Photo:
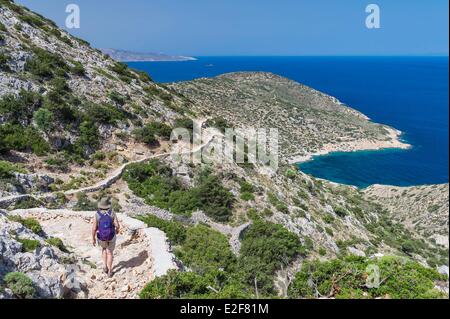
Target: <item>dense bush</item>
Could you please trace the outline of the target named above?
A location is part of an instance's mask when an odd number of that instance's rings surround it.
[[[206,126],[209,127],[215,128],[224,133],[227,128],[232,128],[228,122],[223,118],[219,117],[215,118],[206,120]]]
[[[93,122],[89,121],[84,121],[79,128],[80,133],[79,137],[69,150],[70,153],[80,156],[82,158],[88,158],[90,154],[92,154],[96,148],[98,148],[100,144],[100,138],[97,126]]]
[[[0,160],[0,180],[3,179],[8,179],[12,177],[13,177],[15,172],[22,173],[26,173],[26,170],[25,170],[16,164],[15,164],[5,161]]]
[[[31,26],[38,27],[38,28],[43,26],[45,24],[43,20],[36,16],[29,14],[24,14],[20,16],[22,21],[27,23],[31,25]]]
[[[192,131],[193,129],[193,120],[189,118],[179,118],[175,120],[174,125],[175,128],[184,128]]]
[[[46,79],[52,78],[55,75],[64,75],[69,69],[67,65],[63,59],[60,55],[51,53],[43,49],[37,47],[33,49],[34,55],[25,65],[25,70],[31,73],[36,76]]]
[[[200,209],[207,215],[217,221],[222,222],[228,221],[232,214],[234,199],[233,195],[223,186],[220,178],[215,175],[209,174],[199,180],[199,184],[196,191],[200,205]]]
[[[166,299],[189,298],[195,298],[204,295],[210,294],[212,292],[208,289],[209,283],[205,278],[192,272],[179,272],[172,270],[170,270],[167,275],[157,278],[145,286],[140,295],[140,299]]]
[[[36,240],[28,239],[17,238],[16,240],[20,243],[22,244],[22,252],[33,252],[38,248],[40,247],[40,242]]]
[[[254,297],[248,291],[248,289],[239,282],[227,277],[222,271],[215,272],[204,275],[200,275],[193,272],[178,272],[174,270],[170,270],[166,275],[157,278],[146,285],[139,295],[141,299],[203,299],[207,298],[214,299],[248,299]]]
[[[111,70],[118,74],[120,79],[126,83],[131,83],[131,80],[137,77],[135,77],[135,76],[130,70],[126,64],[119,62],[115,62],[113,66],[112,65]]]
[[[240,190],[241,194],[240,198],[245,201],[255,200],[255,196],[253,194],[255,191],[254,186],[251,184],[245,181],[242,181],[240,184]]]
[[[148,225],[146,226],[157,228],[165,232],[168,238],[173,244],[177,245],[181,244],[185,241],[186,237],[186,230],[182,224],[178,222],[174,221],[166,221],[155,216],[151,215],[144,216],[139,216],[137,217]]]
[[[37,130],[30,125],[35,114],[42,105],[42,98],[38,93],[21,90],[17,97],[13,95],[6,95],[0,99],[0,113],[5,119],[7,123],[0,127],[0,152],[4,153],[11,150],[24,151],[31,151],[39,155],[45,155],[50,149],[50,147]],[[43,120],[43,117],[38,116],[37,120]],[[41,111],[39,115],[44,115]]]
[[[268,195],[268,199],[271,204],[279,211],[286,214],[289,214],[289,210],[286,204],[281,201],[277,196],[272,193],[269,193]]]
[[[180,246],[176,248],[175,253],[193,272],[185,273],[179,273],[174,271],[149,283],[141,293],[141,298],[251,298],[255,296],[255,278],[259,297],[274,297],[276,293],[273,282],[275,272],[293,261],[296,256],[302,253],[299,240],[296,236],[285,229],[281,226],[260,220],[256,220],[252,226],[245,232],[239,258],[235,257],[231,251],[227,237],[203,225],[188,228],[185,237]]]
[[[25,299],[29,299],[33,298],[36,292],[32,280],[24,274],[19,272],[12,272],[5,275],[4,280],[7,288],[11,289],[12,293],[18,298]]]
[[[146,83],[153,82],[153,80],[148,73],[144,71],[138,70],[133,69],[134,72],[138,74],[140,80]]]
[[[9,65],[8,67],[9,56],[2,52],[0,52],[0,71],[2,71],[9,72],[10,70]],[[0,42],[4,41],[3,40],[1,33],[0,36]]]
[[[6,118],[7,122],[13,124],[22,124],[26,125],[29,124],[32,118],[34,111],[41,107],[42,103],[42,99],[40,95],[36,93],[23,90],[21,90],[18,96],[12,95],[7,95],[3,96],[0,100],[0,115]]]
[[[86,115],[89,120],[95,123],[108,124],[114,125],[114,124],[125,119],[125,114],[115,107],[111,105],[107,104],[100,105],[94,103],[90,103],[85,106],[86,110]]]
[[[45,161],[46,166],[49,170],[54,171],[67,172],[69,168],[68,161],[68,160],[59,155],[55,155],[57,156],[49,158]]]
[[[437,298],[445,296],[434,289],[434,281],[445,278],[434,270],[424,267],[416,262],[398,257],[384,257],[380,259],[369,259],[362,257],[350,256],[342,259],[336,259],[324,262],[316,261],[308,262],[303,265],[301,270],[295,277],[289,288],[289,296],[293,298],[314,298],[322,296],[341,298],[368,298],[387,297],[397,299]],[[366,279],[372,274],[366,266],[373,265],[379,267],[380,277],[380,283],[378,288],[367,288]]]
[[[137,141],[153,146],[158,144],[158,138],[166,139],[166,140],[170,138],[171,133],[172,129],[167,125],[163,123],[157,122],[154,122],[147,124],[143,127],[135,130],[133,133]]]
[[[29,229],[34,233],[36,234],[40,234],[42,232],[42,228],[40,224],[36,219],[32,218],[23,218],[17,215],[10,215],[9,218],[12,221],[17,222],[21,224],[25,227]]]
[[[186,265],[191,269],[195,270],[198,274],[203,274],[214,271],[218,269],[229,271],[235,263],[235,257],[232,252],[226,236],[204,225],[200,225],[188,228],[186,235],[186,239],[180,249],[176,250],[176,255]]]
[[[125,96],[124,96],[116,91],[111,91],[108,95],[112,102],[120,106],[123,106],[126,102],[128,98]]]
[[[7,29],[4,24],[0,22],[0,31],[3,32],[7,32]]]
[[[145,199],[147,203],[165,209],[169,209],[169,197],[172,192],[179,191],[183,189],[179,180],[175,177],[173,177],[170,168],[166,167],[159,162],[155,160],[146,165],[134,164],[129,166],[126,171],[124,177],[128,183],[131,190],[139,196]]]
[[[79,76],[85,76],[86,72],[85,69],[81,63],[77,61],[76,61],[72,64],[74,64],[71,68],[70,70],[72,74]]]
[[[24,151],[31,151],[36,154],[40,156],[47,154],[50,150],[50,146],[40,135],[34,128],[30,127],[24,129],[23,127],[19,125],[7,124],[0,126],[0,153],[5,153],[11,150]]]
[[[33,119],[36,124],[37,127],[44,132],[47,132],[52,129],[53,125],[54,127],[55,120],[53,112],[45,108],[41,108],[34,113]]]
[[[147,203],[161,208],[168,209],[177,214],[188,214],[197,208],[202,210],[210,217],[218,221],[227,221],[231,215],[233,202],[234,199],[231,193],[223,187],[220,179],[214,175],[208,174],[198,179],[196,187],[189,189],[185,188],[177,177],[173,176],[171,168],[156,160],[152,160],[147,164],[133,164],[127,167],[124,177],[132,191],[137,195],[145,199]]]
[[[240,192],[243,193],[245,192],[250,193],[254,193],[255,191],[255,189],[253,185],[245,181],[241,181],[240,184]]]
[[[256,219],[243,236],[238,265],[238,272],[247,285],[254,286],[256,280],[260,294],[274,294],[273,277],[276,271],[289,264],[298,256],[304,253],[299,238],[280,225],[258,219]]]

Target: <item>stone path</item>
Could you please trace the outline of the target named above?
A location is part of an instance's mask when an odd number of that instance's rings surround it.
[[[99,191],[107,188],[114,184],[117,180],[121,178],[125,170],[128,166],[132,164],[141,163],[155,159],[173,155],[173,153],[164,153],[160,154],[157,154],[140,159],[139,160],[131,161],[121,166],[108,175],[106,178],[90,186],[78,189],[70,190],[63,192],[64,195],[73,195],[79,193],[89,193]],[[32,199],[37,199],[35,200],[50,198],[56,196],[56,192],[50,192],[45,194],[37,195],[26,194],[14,195],[0,198],[0,207],[7,207],[12,204],[18,201],[29,198]],[[209,137],[207,142],[197,147],[192,149],[188,152],[179,154],[180,156],[192,154],[202,150],[205,147],[209,145],[215,136]]]
[[[108,278],[102,271],[103,266],[100,248],[92,246],[91,237],[91,229],[94,212],[76,212],[68,210],[52,210],[36,208],[32,209],[11,211],[10,214],[36,218],[42,226],[44,231],[48,236],[60,238],[69,249],[77,258],[90,266],[81,271],[75,270],[77,281],[85,288],[83,293],[76,297],[95,298],[137,298],[138,294],[147,283],[156,277],[166,274],[169,269],[177,269],[174,255],[170,252],[171,250],[164,233],[157,228],[147,228],[143,222],[122,214],[118,214],[118,218],[122,227],[121,232],[117,237],[113,270],[114,274],[113,278]]]

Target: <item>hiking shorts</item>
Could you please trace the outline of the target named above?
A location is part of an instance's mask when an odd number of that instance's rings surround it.
[[[98,245],[103,249],[107,249],[111,251],[113,251],[115,249],[116,241],[116,236],[114,236],[114,238],[110,241],[102,241],[98,239],[97,240]]]

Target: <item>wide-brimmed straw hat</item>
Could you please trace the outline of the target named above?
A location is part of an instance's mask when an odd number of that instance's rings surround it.
[[[111,208],[111,202],[109,198],[102,198],[98,203],[98,208],[103,210],[107,210]]]

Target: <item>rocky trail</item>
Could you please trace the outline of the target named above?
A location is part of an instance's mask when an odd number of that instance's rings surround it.
[[[157,276],[165,274],[168,270],[177,268],[175,258],[171,252],[170,246],[164,233],[156,228],[148,228],[144,223],[122,214],[117,214],[122,228],[117,237],[113,268],[114,276],[110,279],[103,271],[103,263],[101,257],[101,249],[97,246],[92,246],[91,235],[92,220],[95,212],[76,212],[68,210],[51,210],[35,208],[35,209],[13,211],[8,214],[35,218],[41,225],[47,237],[54,237],[62,239],[69,252],[72,259],[79,262],[68,266],[68,271],[65,276],[74,282],[65,283],[65,287],[71,289],[76,292],[75,298],[137,298],[138,294],[147,283]]]
[[[79,193],[91,193],[105,189],[109,187],[122,177],[125,170],[129,165],[146,162],[155,159],[162,158],[173,155],[183,156],[184,155],[190,155],[200,151],[204,148],[208,146],[215,137],[214,135],[208,137],[206,142],[192,149],[188,152],[182,153],[162,153],[144,157],[144,158],[129,162],[124,164],[109,174],[102,180],[97,182],[93,185],[77,189],[73,189],[62,192],[64,195],[69,196]],[[38,195],[26,194],[22,194],[3,197],[0,198],[0,207],[7,207],[12,204],[21,200],[30,198],[35,200],[50,198],[56,196],[56,192],[50,192]]]
[[[25,218],[34,218],[40,223],[46,238],[60,238],[69,251],[70,259],[63,273],[55,273],[55,280],[61,279],[64,287],[62,295],[67,296],[67,290],[71,298],[138,298],[138,294],[147,283],[156,277],[166,274],[168,270],[182,267],[173,254],[165,233],[158,229],[149,227],[144,223],[132,216],[150,214],[166,220],[177,220],[186,225],[203,223],[224,234],[228,237],[233,252],[239,255],[241,234],[249,227],[250,223],[246,223],[237,227],[214,222],[202,212],[194,212],[191,217],[181,217],[164,210],[147,205],[139,198],[133,196],[118,216],[122,231],[117,236],[116,248],[114,254],[114,276],[110,279],[103,271],[103,265],[100,247],[94,247],[91,241],[91,229],[95,211],[74,211],[70,209],[53,209],[41,208],[19,209],[8,211],[6,215],[15,215]],[[163,153],[150,156],[124,164],[112,172],[104,179],[91,186],[64,192],[67,197],[81,192],[85,193],[94,192],[108,188],[119,180],[128,166],[134,163],[141,163],[154,159],[172,155],[172,153]],[[9,205],[17,201],[28,198],[41,199],[50,198],[56,194],[51,192],[39,195],[25,194],[0,198],[0,206]],[[207,142],[180,155],[192,154],[199,151],[208,146],[215,136],[210,136]]]

